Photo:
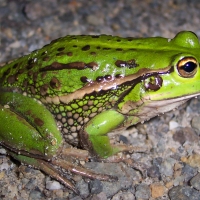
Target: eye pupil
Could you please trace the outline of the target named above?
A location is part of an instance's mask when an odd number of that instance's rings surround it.
[[[186,57],[182,59],[177,63],[177,69],[180,76],[184,78],[192,78],[196,73],[199,65],[196,59],[192,57]]]
[[[185,65],[183,65],[184,72],[185,71],[189,73],[193,71],[197,66],[196,63],[192,62],[187,62],[186,64],[185,62]]]

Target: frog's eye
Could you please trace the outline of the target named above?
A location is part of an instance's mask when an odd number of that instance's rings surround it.
[[[196,73],[197,71],[198,63],[196,59],[191,57],[186,57],[182,59],[178,62],[177,67],[177,69],[179,73],[180,76],[185,78],[189,78],[193,77]]]

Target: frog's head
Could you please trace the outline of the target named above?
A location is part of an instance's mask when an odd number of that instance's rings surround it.
[[[144,68],[138,71],[139,76],[135,79],[136,81],[134,86],[127,94],[120,103],[119,106],[120,109],[123,114],[132,115],[137,117],[136,122],[143,121],[150,118],[173,109],[177,107],[189,99],[198,96],[200,93],[200,46],[199,41],[197,37],[194,33],[190,32],[180,32],[176,37],[169,41],[169,46],[164,48],[166,52],[163,51],[163,56],[165,57],[160,56],[161,60],[167,58],[169,61],[165,67],[160,68],[155,64],[154,69]]]

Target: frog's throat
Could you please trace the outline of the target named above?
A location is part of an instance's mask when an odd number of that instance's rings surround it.
[[[138,117],[138,121],[136,122],[143,122],[150,119],[151,118],[159,115],[174,109],[181,105],[190,99],[199,95],[197,94],[190,94],[192,95],[184,96],[172,99],[156,100],[149,100],[149,97],[145,97],[145,99],[143,98],[140,103],[141,103],[140,109],[139,107],[137,110],[138,111],[134,113],[134,116]],[[132,109],[135,109],[135,105],[134,108]],[[123,113],[125,114],[124,111]],[[130,110],[129,111],[130,113]]]
[[[115,89],[120,85],[124,84],[128,82],[132,82],[135,81],[135,84],[154,74],[164,74],[171,73],[173,67],[169,66],[168,67],[161,69],[151,69],[145,68],[141,69],[136,73],[119,78],[114,79],[110,81],[106,81],[102,83],[103,82],[100,83],[96,81],[90,82],[86,85],[80,89],[72,93],[59,96],[49,97],[49,96],[44,99],[42,99],[40,100],[44,103],[49,103],[58,104],[62,103],[67,104],[75,99],[82,99],[85,95],[90,94],[94,92],[98,92],[104,90],[104,91],[108,90]]]

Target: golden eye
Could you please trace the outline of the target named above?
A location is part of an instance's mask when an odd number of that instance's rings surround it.
[[[198,63],[196,59],[192,57],[186,57],[182,59],[178,62],[177,67],[177,69],[179,73],[180,76],[186,78],[191,78],[195,75],[197,71]]]

